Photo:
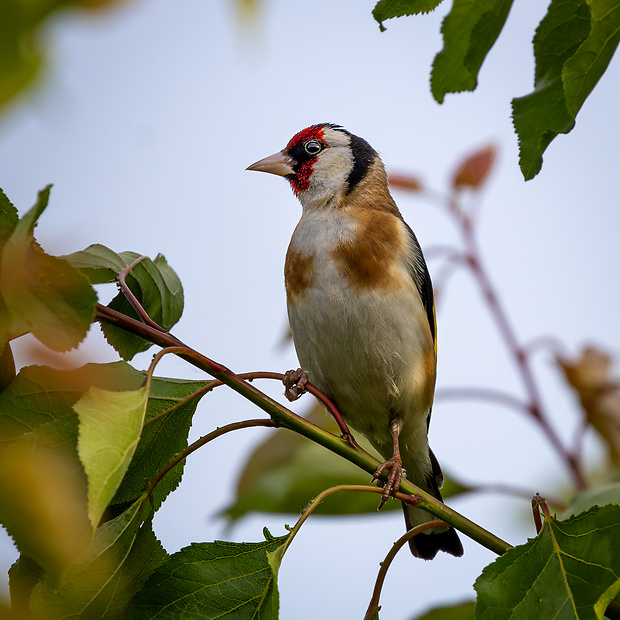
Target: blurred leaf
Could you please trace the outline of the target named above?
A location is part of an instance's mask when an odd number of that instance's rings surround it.
[[[488,145],[465,158],[459,165],[453,176],[452,183],[452,187],[457,190],[468,187],[472,189],[480,189],[485,182],[493,167],[496,155],[496,148],[492,145]]]
[[[74,10],[76,6],[84,8],[97,8],[118,3],[118,0],[49,0],[36,2],[19,0],[3,0],[0,5],[0,106],[5,103],[30,84],[39,72],[44,58],[44,52],[39,31],[41,26],[57,9],[66,8]]]
[[[0,188],[0,270],[1,268],[1,258],[3,249],[13,232],[19,220],[18,213],[16,209]],[[12,319],[10,311],[7,307],[0,289],[0,353],[2,353],[6,343],[10,336]]]
[[[69,569],[60,586],[53,588],[47,579],[40,581],[33,589],[29,607],[35,612],[50,618],[64,618],[73,617],[105,619],[117,619],[139,584],[132,581],[143,583],[146,578],[167,556],[150,531],[150,525],[146,525],[139,531],[142,497],[116,518],[101,525],[96,531],[91,545]]]
[[[606,608],[620,588],[620,505],[608,505],[601,508],[596,507],[563,521],[546,516],[543,528],[536,538],[508,551],[484,569],[474,586],[478,594],[475,617],[479,620],[515,620],[537,618],[602,618]]]
[[[475,601],[469,601],[460,604],[437,608],[434,609],[421,616],[416,616],[416,620],[474,620],[475,616],[474,612],[475,606]]]
[[[566,518],[572,515],[578,514],[594,506],[603,506],[609,504],[620,504],[620,482],[613,483],[585,490],[578,493],[574,497],[568,510],[563,513],[561,517]]]
[[[12,606],[6,604],[0,600],[0,617],[3,620],[45,620],[45,619],[35,616],[28,611],[17,610]]]
[[[24,555],[20,555],[16,562],[11,566],[8,572],[9,580],[9,588],[12,609],[29,614],[29,601],[32,590],[43,576],[43,569],[32,559]]]
[[[0,453],[0,519],[20,550],[44,569],[51,583],[56,585],[68,568],[89,543],[92,533],[87,516],[86,493],[82,472],[76,468],[76,462],[65,453],[34,442],[26,437],[12,443]]]
[[[276,620],[278,616],[279,600],[277,585],[277,573],[279,566],[279,554],[288,537],[273,538],[265,529],[266,541],[258,543],[237,543],[222,541],[207,543],[195,543],[174,554],[152,574],[143,588],[131,602],[127,610],[128,616],[134,620],[149,620],[156,617],[161,620],[181,620],[185,618],[202,618],[206,619],[227,618],[238,620]]]
[[[379,0],[372,11],[373,16],[379,24],[382,31],[386,30],[382,22],[387,19],[397,17],[428,13],[436,8],[443,0]]]
[[[132,460],[112,503],[119,504],[135,500],[168,461],[188,446],[188,436],[194,414],[200,398],[195,398],[178,408],[148,424],[149,420],[175,406],[208,383],[203,381],[186,381],[174,379],[163,379],[154,377],[151,383],[146,416],[146,422]],[[169,493],[176,489],[182,477],[184,462],[181,462],[166,474],[151,495],[144,511],[156,511]]]
[[[0,252],[11,236],[19,220],[17,209],[15,208],[1,188],[0,189]]]
[[[78,369],[66,371],[39,366],[33,366],[22,368],[16,378],[0,395],[0,450],[11,442],[25,436],[34,441],[39,441],[50,447],[60,448],[74,454],[78,466],[77,448],[78,418],[72,408],[83,392],[92,386],[119,391],[138,388],[144,379],[144,374],[137,371],[123,361],[107,364],[88,364]]]
[[[526,96],[513,99],[513,120],[519,139],[521,168],[526,180],[532,178],[539,172],[542,165],[542,156],[548,145],[559,133],[569,133],[575,124],[575,117],[586,99],[606,69],[620,41],[620,5],[617,0],[552,0],[547,13],[537,29],[534,39],[534,51],[536,63],[534,92]]]
[[[177,275],[167,263],[164,256],[158,255],[153,261],[148,258],[144,259],[133,268],[126,279],[127,284],[151,319],[168,331],[179,321],[183,311],[184,298],[182,285]],[[127,266],[141,256],[133,252],[123,252],[118,254],[101,245],[92,245],[82,251],[63,257],[87,276],[92,283],[111,282]],[[152,343],[115,326],[106,323],[101,325],[105,337],[124,359],[130,360],[139,352],[144,351],[151,347]],[[138,320],[138,315],[122,293],[118,294],[107,306]]]
[[[0,392],[6,388],[16,377],[16,369],[11,347],[9,343],[5,343],[4,347],[0,349]]]
[[[442,103],[446,94],[474,90],[477,85],[478,73],[487,54],[495,42],[505,23],[512,4],[512,0],[454,0],[452,8],[442,24],[444,47],[436,56],[431,74],[431,91],[437,102]]]
[[[260,2],[257,0],[236,0],[237,10],[239,16],[243,21],[248,22],[252,22],[256,20],[259,14]]]
[[[93,386],[112,391],[137,390],[145,379],[145,373],[137,371],[124,361],[108,364],[90,364],[76,370],[64,371],[35,366],[22,369],[15,380],[0,395],[0,450],[23,435],[52,447],[61,448],[74,457],[76,466],[81,472],[82,468],[77,455],[78,417],[72,407],[84,392]],[[195,399],[146,426],[143,430],[136,450],[112,503],[132,503],[145,489],[148,483],[173,456],[187,446],[187,438],[192,418],[199,399]],[[188,381],[153,377],[147,408],[147,420],[164,412],[206,384],[202,381]],[[158,508],[168,494],[177,487],[184,469],[181,462],[161,481],[151,496],[147,511]]]
[[[598,432],[608,448],[610,459],[615,467],[620,467],[620,386],[611,375],[612,360],[609,355],[592,347],[586,347],[575,361],[557,357],[556,361],[564,373],[565,378],[577,394],[588,422]]]
[[[78,452],[88,479],[88,514],[93,527],[97,526],[106,508],[117,491],[132,458],[139,440],[146,409],[148,394],[147,388],[143,387],[134,391],[112,392],[92,386],[73,407],[79,418]]]
[[[389,173],[389,183],[391,187],[402,190],[416,193],[424,190],[424,184],[417,178],[408,174],[399,174]]]
[[[231,519],[235,520],[252,511],[298,515],[307,505],[311,499],[327,488],[342,484],[370,484],[370,476],[355,465],[297,434],[283,429],[272,432],[267,440],[257,447],[246,462],[237,484],[235,503],[222,512]],[[332,495],[320,504],[313,514],[351,514],[377,512],[378,496],[366,493],[343,493]],[[307,419],[333,432],[338,432],[334,421],[317,405]],[[400,509],[400,502],[388,501],[383,510]],[[375,451],[365,440],[356,437],[363,448],[376,455]]]
[[[2,251],[0,279],[0,288],[4,300],[0,314],[12,322],[9,336],[14,337],[29,331],[43,344],[56,351],[65,351],[75,347],[84,339],[91,323],[98,297],[83,275],[62,259],[46,254],[34,240],[33,231],[39,217],[47,205],[51,185],[39,193],[39,198],[34,207],[23,216],[15,226]]]
[[[260,444],[248,458],[238,480],[235,501],[222,512],[233,521],[252,511],[298,515],[314,497],[327,488],[343,484],[361,485],[370,483],[370,476],[355,465],[297,434],[283,429],[272,432],[267,440]],[[341,493],[329,496],[317,508],[313,514],[330,515],[341,515],[377,513],[378,496],[367,493]],[[326,415],[320,406],[316,405],[306,419],[338,434],[337,426],[331,417]],[[469,488],[447,479],[442,494],[446,497],[467,491]],[[374,449],[364,437],[355,437],[361,447],[381,460]],[[397,501],[388,501],[381,511],[401,510],[401,503]]]

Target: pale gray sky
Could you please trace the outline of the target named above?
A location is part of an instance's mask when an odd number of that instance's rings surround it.
[[[0,119],[0,185],[22,213],[33,204],[38,190],[54,182],[50,204],[36,231],[45,249],[62,255],[98,241],[116,250],[165,255],[185,283],[186,311],[174,334],[237,372],[296,368],[294,350],[277,346],[286,326],[283,275],[284,253],[301,209],[284,180],[245,171],[247,165],[282,148],[295,132],[317,122],[336,122],[368,140],[381,154],[389,169],[414,172],[438,189],[444,188],[459,158],[490,141],[499,147],[498,165],[484,194],[480,238],[486,262],[521,338],[557,334],[574,353],[586,342],[600,343],[616,355],[620,351],[617,302],[620,214],[617,203],[619,63],[617,57],[587,102],[571,135],[559,137],[547,151],[541,176],[526,185],[518,169],[516,141],[510,119],[510,98],[531,92],[533,76],[531,38],[545,6],[516,5],[505,30],[482,69],[477,93],[448,96],[443,107],[432,101],[428,86],[430,64],[441,45],[439,27],[450,3],[429,16],[387,21],[388,31],[382,34],[370,14],[374,2],[316,0],[305,4],[274,0],[265,4],[257,32],[242,30],[228,1],[131,1],[96,17],[61,17],[47,30],[51,67],[37,92],[19,102]],[[288,552],[280,573],[282,618],[362,618],[381,559],[404,530],[399,512],[351,519],[311,519]],[[438,402],[433,413],[430,442],[444,468],[469,482],[506,482],[555,493],[569,478],[538,430],[516,414],[486,404]],[[193,542],[225,537],[224,524],[211,516],[231,502],[234,482],[246,452],[269,432],[250,429],[227,437],[190,457],[181,487],[167,500],[154,525],[169,553]],[[482,385],[523,393],[470,277],[460,274],[451,280],[438,313],[439,353],[438,387]],[[401,553],[388,577],[381,606],[386,618],[406,618],[436,603],[473,598],[472,582],[494,555],[466,540],[464,558],[442,557],[426,563]],[[452,506],[515,545],[533,534],[526,501],[485,495],[455,500]],[[456,239],[451,222],[429,202],[395,193],[396,200],[424,248]],[[258,414],[237,396],[221,390],[201,403],[191,435],[195,438],[218,425]],[[546,400],[564,437],[572,437],[577,410],[546,356],[536,358]],[[260,540],[263,525],[279,536],[294,518],[258,515],[248,518],[229,534],[236,540]],[[181,361],[167,360],[161,371],[192,379],[202,375]],[[87,354],[103,360],[112,358],[97,334],[88,341]],[[0,564],[4,573],[15,556],[7,539],[0,548]],[[310,407],[308,396],[296,406],[300,412]],[[148,353],[135,362],[140,368],[148,365]],[[280,386],[264,386],[279,399]]]

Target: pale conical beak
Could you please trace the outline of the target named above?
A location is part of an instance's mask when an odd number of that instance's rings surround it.
[[[296,174],[291,165],[291,158],[283,151],[281,151],[258,161],[247,167],[246,170],[260,171],[275,174],[281,176]]]

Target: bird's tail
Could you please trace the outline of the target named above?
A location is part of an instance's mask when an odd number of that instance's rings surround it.
[[[459,558],[463,553],[463,547],[455,529],[451,527],[442,527],[427,530],[413,537],[409,542],[410,550],[414,556],[427,560],[433,559],[439,550],[444,551]],[[438,500],[443,501],[439,488],[443,485],[443,475],[439,464],[433,452],[429,449],[432,470],[425,482],[425,490]],[[416,526],[434,519],[433,515],[420,508],[403,503],[403,507],[406,525],[408,531]]]

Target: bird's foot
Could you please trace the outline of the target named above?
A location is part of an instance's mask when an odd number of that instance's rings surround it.
[[[395,455],[381,464],[375,471],[373,475],[373,481],[377,481],[385,469],[391,469],[385,484],[379,481],[379,484],[383,484],[383,492],[378,509],[379,511],[386,502],[390,495],[394,495],[399,488],[403,475],[402,461],[399,455]]]
[[[307,373],[300,368],[296,370],[289,370],[285,373],[285,377],[283,381],[285,388],[284,394],[289,401],[292,402],[298,399],[306,390],[306,385],[309,381]]]

